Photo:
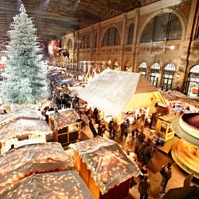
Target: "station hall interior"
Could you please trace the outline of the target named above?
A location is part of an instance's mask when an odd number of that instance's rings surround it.
[[[199,155],[199,114],[199,4],[198,0],[55,0],[1,0],[0,7],[0,87],[6,71],[7,51],[6,47],[10,41],[8,32],[14,16],[20,13],[20,7],[23,3],[27,15],[31,17],[37,31],[37,39],[42,56],[41,60],[47,70],[47,76],[51,91],[51,97],[39,105],[42,116],[37,113],[16,110],[16,116],[11,110],[17,108],[11,105],[4,107],[1,101],[0,138],[0,149],[4,174],[0,174],[3,180],[0,184],[0,198],[10,194],[9,189],[16,193],[18,189],[16,179],[21,187],[26,186],[19,179],[24,179],[34,174],[56,171],[60,172],[74,168],[80,175],[72,174],[63,174],[64,178],[77,180],[79,188],[72,187],[76,195],[81,194],[82,198],[109,199],[140,199],[139,185],[142,178],[136,172],[140,171],[145,173],[150,183],[149,199],[192,199],[199,198],[199,175],[198,171]],[[109,146],[114,151],[111,157],[118,163],[124,163],[123,157],[127,157],[132,160],[134,178],[121,178],[123,182],[114,186],[104,183],[104,190],[94,182],[99,176],[92,175],[88,168],[98,165],[94,169],[98,169],[107,181],[107,175],[99,169],[111,158],[101,156],[97,163],[92,159],[96,154],[84,157],[84,151],[93,152],[90,147],[94,148],[99,145],[104,153],[110,155],[104,145]],[[48,158],[40,166],[21,171],[17,170],[18,174],[6,170],[4,153],[17,162],[14,158],[14,154],[21,156],[23,147],[27,147],[31,154],[37,152]],[[164,193],[161,192],[161,167],[171,162],[172,176],[169,180]],[[138,153],[147,145],[148,139],[152,148],[152,157],[145,165],[143,155]],[[56,154],[52,154],[52,159],[38,146],[31,148],[34,142],[42,142],[41,147],[48,149],[48,147],[55,147]],[[96,108],[106,127],[104,133],[99,135],[100,122],[96,120],[94,112]],[[112,118],[116,121],[118,129],[114,135],[110,131],[109,124]],[[138,147],[138,136],[140,132],[144,132],[145,138],[142,149]],[[121,125],[125,121],[130,121],[127,132],[121,135]],[[21,135],[14,133],[7,136],[6,131],[15,128],[24,131]],[[8,149],[13,144],[13,140],[17,141],[20,150],[16,149],[12,150]],[[34,136],[31,132],[38,128],[41,132]],[[31,178],[27,190],[34,189]],[[62,165],[64,157],[68,160],[67,167]],[[185,182],[189,175],[193,175],[187,186]],[[51,146],[51,142],[60,143],[61,149],[56,144]],[[3,178],[6,171],[10,179]],[[62,101],[65,97],[69,100],[67,104]],[[46,146],[42,146],[44,140],[48,142]],[[116,165],[114,170],[122,171]],[[49,112],[48,108],[57,106]],[[12,180],[13,186],[7,187]],[[151,117],[155,110],[155,119]],[[21,127],[25,120],[26,127]],[[81,141],[83,148],[77,144]],[[118,151],[122,152],[117,159]],[[51,176],[47,180],[57,178]],[[50,190],[47,183],[45,189]],[[5,184],[5,192],[1,192]],[[41,134],[44,130],[46,137]],[[54,180],[55,192],[57,187]],[[41,194],[45,193],[41,187]],[[23,160],[15,166],[22,164]],[[9,164],[9,169],[14,165]],[[13,125],[13,121],[19,123]],[[138,125],[134,131],[134,125]],[[91,143],[92,139],[96,146]],[[115,150],[119,145],[120,149]]]

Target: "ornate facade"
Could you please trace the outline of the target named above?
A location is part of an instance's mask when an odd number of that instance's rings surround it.
[[[62,45],[68,47],[70,54],[70,61],[66,58],[62,58],[62,62],[67,62],[68,67],[74,68],[80,70],[87,71],[91,68],[100,71],[108,67],[117,70],[136,72],[140,72],[144,76],[156,87],[167,90],[179,90],[190,96],[198,96],[199,94],[199,43],[199,12],[197,0],[166,0],[154,1],[150,0],[148,1],[143,1],[142,5],[132,11],[127,12],[107,20],[95,24],[66,35],[62,39]]]

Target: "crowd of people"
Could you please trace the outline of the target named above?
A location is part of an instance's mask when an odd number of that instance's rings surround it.
[[[128,156],[132,151],[135,155],[135,159],[142,173],[139,177],[138,191],[140,195],[140,199],[147,199],[150,194],[151,186],[148,170],[148,167],[153,157],[154,149],[156,145],[152,139],[146,134],[145,130],[153,128],[156,121],[156,114],[152,114],[150,118],[141,108],[137,110],[132,114],[131,112],[131,118],[125,117],[123,119],[120,123],[114,118],[108,119],[110,120],[105,120],[100,110],[96,107],[94,108],[88,107],[86,102],[81,102],[77,96],[72,94],[68,92],[61,92],[56,90],[52,90],[52,97],[51,99],[54,103],[58,110],[64,108],[72,108],[76,110],[80,117],[80,121],[82,122],[82,130],[85,130],[85,126],[87,125],[92,133],[93,137],[100,136],[107,137],[116,141],[120,143],[125,141],[127,144],[125,149]],[[169,162],[161,167],[160,173],[162,177],[160,185],[161,193],[165,193],[167,185],[172,176],[171,162]],[[130,188],[132,188],[136,183],[132,177]],[[134,143],[134,147],[128,147],[128,142]]]
[[[136,154],[136,160],[140,169],[142,173],[139,177],[138,191],[140,194],[140,199],[147,199],[150,192],[151,186],[149,178],[148,170],[148,166],[153,157],[154,145],[153,141],[144,133],[144,129],[149,127],[149,123],[143,121],[143,117],[142,113],[139,118],[138,116],[132,123],[128,118],[124,119],[119,125],[113,117],[107,122],[100,118],[100,111],[96,108],[93,109],[89,108],[85,113],[89,119],[89,125],[90,129],[94,136],[108,136],[109,139],[113,139],[120,142],[127,140],[128,136],[132,136],[132,142],[135,142],[134,154]],[[172,175],[171,166],[170,162],[163,166],[161,170],[165,170],[162,175],[162,179],[160,185],[162,188],[161,193],[165,193],[166,187],[168,182]],[[132,177],[130,186],[131,188],[136,184]],[[127,155],[131,152],[127,150]],[[97,124],[97,128],[93,127]],[[106,132],[106,135],[103,134]]]
[[[111,118],[109,121],[105,121],[102,115],[100,110],[96,107],[94,108],[88,107],[86,103],[82,105],[77,96],[72,95],[68,92],[63,93],[55,90],[53,90],[52,95],[52,100],[57,110],[67,108],[74,108],[79,115],[82,123],[82,129],[87,125],[92,133],[93,137],[100,136],[105,137],[106,135],[110,139],[115,140],[119,142],[124,142],[124,141],[128,142],[128,138],[131,137],[131,142],[135,142],[134,152],[136,155],[136,160],[143,174],[140,178],[138,189],[140,195],[140,199],[147,199],[150,188],[150,182],[148,177],[147,168],[153,156],[154,144],[152,140],[144,134],[144,129],[151,127],[151,124],[143,111],[143,110],[136,111],[133,115],[131,113],[131,122],[128,117],[124,118],[119,124],[115,118]],[[164,192],[169,179],[164,177],[161,184],[162,188]],[[125,149],[128,155],[132,151],[128,147]],[[84,107],[83,112],[82,107]]]

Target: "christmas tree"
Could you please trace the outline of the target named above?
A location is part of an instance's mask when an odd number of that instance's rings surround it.
[[[7,48],[7,61],[5,62],[6,70],[5,75],[5,79],[2,84],[2,91],[3,103],[28,104],[38,102],[42,100],[47,92],[47,87],[46,72],[41,61],[42,55],[40,54],[41,50],[37,41],[37,30],[33,23],[33,19],[29,17],[26,12],[25,8],[23,4],[21,4],[20,9],[20,14],[13,17],[13,21],[10,25],[10,29],[8,33],[10,39]]]

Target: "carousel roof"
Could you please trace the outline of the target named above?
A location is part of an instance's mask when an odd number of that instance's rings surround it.
[[[199,130],[198,126],[199,122],[199,113],[187,113],[178,118],[174,119],[171,124],[171,126],[175,133],[180,137],[190,143],[196,146],[199,146]],[[188,123],[188,120],[194,119],[195,125],[192,123],[193,124]],[[181,124],[184,122],[185,126]]]

